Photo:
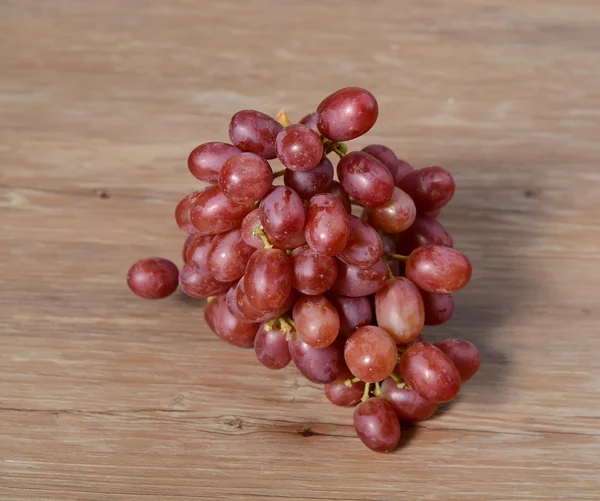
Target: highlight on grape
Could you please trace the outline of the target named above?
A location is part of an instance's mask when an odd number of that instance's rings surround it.
[[[399,444],[402,422],[422,421],[434,414],[439,404],[455,399],[462,384],[475,375],[481,362],[477,347],[465,340],[449,339],[432,344],[422,340],[423,325],[440,325],[451,319],[454,308],[453,293],[468,285],[473,268],[465,255],[454,249],[452,237],[437,219],[441,210],[453,197],[456,187],[451,173],[438,166],[415,169],[385,145],[373,144],[351,153],[346,142],[370,131],[379,116],[376,98],[366,89],[348,86],[326,97],[315,111],[292,124],[283,109],[275,119],[254,109],[236,112],[229,125],[229,142],[208,142],[196,147],[188,157],[188,167],[192,175],[209,186],[186,195],[174,210],[177,224],[188,235],[183,246],[183,268],[163,258],[142,258],[131,267],[126,280],[133,293],[145,299],[166,298],[179,287],[188,296],[208,299],[204,314],[207,325],[221,338],[232,345],[254,349],[258,362],[275,371],[293,362],[302,375],[312,382],[324,385],[325,396],[336,406],[355,406],[354,425],[360,440],[373,451],[390,452]],[[285,168],[273,173],[269,160],[278,158]],[[330,157],[340,157],[335,170]],[[277,177],[283,177],[283,185],[273,185]]]

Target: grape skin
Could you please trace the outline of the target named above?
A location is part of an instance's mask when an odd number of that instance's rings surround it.
[[[299,233],[304,229],[305,221],[305,211],[301,199],[296,192],[285,186],[276,186],[264,197],[260,203],[259,210],[260,219],[261,223],[268,235],[278,239],[284,240]]]
[[[255,354],[260,363],[271,370],[280,370],[287,366],[291,361],[288,343],[285,332],[284,334],[279,327],[274,327],[267,330],[265,324],[261,324],[258,330],[254,343]]]
[[[381,396],[392,404],[398,418],[402,421],[406,421],[411,422],[424,420],[432,416],[438,408],[438,404],[428,401],[415,392],[407,388],[400,388],[396,382],[392,378],[388,378],[381,384]]]
[[[453,248],[440,246],[426,246],[415,249],[410,255],[406,264],[406,276],[416,284],[420,289],[434,293],[448,293],[455,292],[465,287],[471,278],[472,270],[471,264],[463,254]]]
[[[456,367],[461,377],[462,382],[469,380],[476,374],[480,366],[480,354],[478,349],[469,341],[457,339],[446,339],[433,344],[447,355]]]
[[[407,174],[414,170],[412,166],[403,160],[399,160],[395,153],[389,147],[379,144],[372,144],[362,149],[362,151],[373,156],[383,163],[388,169],[392,175],[395,185]]]
[[[190,220],[191,208],[198,198],[203,192],[201,191],[196,191],[185,196],[177,205],[174,212],[176,221],[180,229],[191,235],[197,233],[198,231],[194,226]]]
[[[330,293],[327,296],[335,307],[339,315],[340,323],[339,335],[345,337],[349,337],[354,331],[357,328],[371,323],[373,317],[373,313],[370,301],[367,297],[358,297],[354,298]]]
[[[439,325],[445,323],[452,317],[454,310],[454,300],[452,294],[438,294],[421,291],[421,295],[423,299],[425,316],[425,325]]]
[[[316,167],[323,157],[323,144],[318,134],[302,124],[294,124],[285,128],[277,135],[276,142],[277,155],[284,166],[291,170],[298,171],[308,171]]]
[[[184,263],[194,268],[202,268],[206,269],[207,257],[213,241],[215,237],[212,235],[194,235],[191,242],[188,245],[184,257]]]
[[[287,255],[283,251],[276,249],[260,249],[255,251],[248,261],[244,278],[244,285],[247,298],[251,306],[260,311],[272,311],[278,309],[285,301],[290,294],[292,275],[291,266]]]
[[[386,202],[378,206],[367,209],[368,222],[377,230],[392,234],[402,232],[411,227],[416,217],[417,213],[415,205],[413,201],[407,194],[395,186],[391,198]]]
[[[176,265],[167,259],[161,258],[145,258],[134,263],[129,270],[127,276],[127,283],[131,291],[138,296],[147,299],[161,299],[167,297],[175,292],[177,288],[179,272]]]
[[[323,157],[319,163],[312,169],[308,171],[297,171],[286,169],[284,173],[284,184],[295,191],[302,199],[307,200],[316,194],[326,192],[333,182],[334,170],[332,163],[327,157]]]
[[[360,402],[364,392],[365,383],[361,381],[354,382],[349,386],[346,385],[346,381],[353,378],[353,375],[346,369],[345,369],[335,381],[324,386],[324,392],[329,401],[338,406],[346,407],[355,406]]]
[[[337,258],[347,264],[364,268],[368,268],[373,266],[383,257],[383,243],[381,238],[374,228],[356,216],[349,215],[349,224],[350,232],[346,247],[337,255]]]
[[[230,158],[226,161],[220,170],[218,184],[224,195],[232,201],[239,204],[245,204],[262,199],[270,189],[273,181],[273,176],[271,168],[268,162],[263,158],[253,153],[244,152]]]
[[[306,220],[305,235],[308,245],[315,251],[332,257],[342,251],[345,247],[349,238],[350,228],[348,218],[348,214],[338,199],[334,195],[324,193],[313,196],[306,204]]]
[[[382,398],[376,397],[367,400],[356,407],[354,414],[354,424],[357,434],[362,442],[370,449],[377,452],[389,452],[395,449],[400,441],[401,431],[399,421],[392,404]]]
[[[351,372],[362,381],[369,383],[381,381],[388,377],[393,371],[396,365],[397,359],[397,347],[393,340],[387,332],[381,328],[376,326],[364,326],[356,329],[352,335],[347,339],[344,351],[344,357],[347,365]]]
[[[214,237],[206,257],[206,266],[213,277],[220,281],[225,282],[237,280],[244,274],[247,263],[249,259],[256,249],[246,244],[242,238],[241,233],[239,229],[235,229],[228,232],[219,234]]]
[[[338,312],[332,303],[324,295],[319,295],[311,296],[301,295],[295,303],[292,312],[293,319],[295,324],[297,333],[304,342],[315,348],[324,348],[332,344],[338,336],[340,323]]]
[[[317,109],[318,118],[317,125],[320,132],[327,138],[334,141],[345,141],[354,139],[364,134],[374,126],[378,116],[378,105],[374,96],[367,90],[356,87],[348,87],[339,90],[328,96],[320,103]]]
[[[261,112],[253,110],[242,110],[233,115],[229,127],[229,136],[232,143],[241,150],[257,154],[268,160],[274,159],[277,155],[276,148],[276,136],[284,128],[281,124],[271,117]]]
[[[331,289],[332,292],[341,295],[351,297],[356,297],[367,296],[374,293],[382,287],[388,277],[388,270],[383,260],[379,260],[377,264],[370,268],[361,268],[338,261],[338,274],[335,282]]]
[[[440,167],[426,167],[409,173],[398,182],[398,187],[404,191],[412,198],[419,213],[427,212],[442,208],[450,201],[454,194],[455,190],[455,183],[451,174],[446,170]]]
[[[204,190],[196,199],[191,209],[190,216],[190,220],[200,235],[207,235],[221,233],[237,228],[241,223],[243,219],[253,208],[253,203],[243,204],[237,204],[228,199],[219,189],[217,186],[210,186]]]
[[[230,158],[242,152],[241,150],[230,144],[219,142],[207,142],[195,148],[190,154],[188,158],[188,167],[192,175],[198,179],[207,183],[214,184],[218,182],[219,173],[224,163]]]
[[[216,334],[222,339],[231,344],[238,347],[249,348],[253,346],[255,337],[260,324],[243,322],[234,316],[229,310],[226,303],[226,294],[220,294],[211,300],[207,309],[211,307],[215,309],[212,315],[213,329]]]
[[[204,298],[227,292],[233,283],[229,282],[221,282],[212,277],[205,265],[201,267],[194,268],[186,264],[184,265],[179,274],[179,284],[182,291],[190,297],[199,298]]]
[[[295,248],[290,255],[290,259],[292,268],[292,286],[300,292],[309,295],[316,295],[321,294],[329,290],[335,281],[337,276],[337,262],[335,258],[314,251],[307,245]]]
[[[339,162],[336,169],[339,181],[344,189],[352,199],[368,207],[376,207],[381,205],[388,201],[392,196],[394,191],[394,182],[391,174],[384,164],[369,154],[359,151],[355,151],[345,155]]]
[[[337,199],[341,202],[347,213],[351,214],[352,207],[350,198],[342,186],[338,181],[332,181],[332,182],[327,192],[338,198]]]
[[[434,218],[426,215],[417,215],[410,227],[398,235],[394,235],[397,252],[403,255],[408,255],[418,247],[433,245],[453,247],[453,240],[451,236],[441,223]]]
[[[293,333],[288,343],[291,356],[294,363],[303,376],[312,382],[322,384],[331,383],[337,379],[344,369],[344,363],[342,351],[342,347],[338,341],[325,348],[316,348],[312,347],[306,343],[296,334]]]

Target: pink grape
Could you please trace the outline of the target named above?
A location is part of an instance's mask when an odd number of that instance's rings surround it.
[[[319,193],[326,192],[331,185],[334,175],[334,170],[331,162],[327,157],[323,157],[314,169],[306,171],[297,171],[286,169],[284,173],[284,184],[296,191],[301,198],[306,200]]]
[[[276,158],[276,136],[284,128],[281,124],[271,117],[261,112],[253,110],[242,110],[233,115],[229,127],[229,135],[230,139],[235,146],[244,151],[254,153],[261,156],[267,160]]]
[[[381,384],[381,397],[391,403],[395,411],[398,418],[402,421],[414,422],[424,420],[432,416],[438,408],[438,404],[428,401],[415,392],[407,388],[400,388],[392,378],[388,378]]]
[[[262,239],[257,234],[253,234],[255,229],[261,226],[259,210],[255,209],[245,216],[241,224],[241,235],[244,241],[249,245],[257,249],[262,249],[265,245]]]
[[[253,208],[253,204],[237,204],[228,199],[216,186],[210,186],[203,191],[198,197],[191,208],[190,216],[190,220],[199,234],[204,235],[215,234],[225,232],[238,227],[241,223],[243,219]]]
[[[377,325],[387,331],[396,344],[407,344],[420,334],[424,325],[425,316],[423,300],[419,290],[411,281],[403,276],[388,280],[385,284],[375,295],[375,306]]]
[[[394,236],[396,241],[396,248],[398,253],[405,255],[409,254],[418,247],[434,245],[453,247],[453,240],[451,236],[441,223],[432,217],[425,215],[417,215],[412,225],[400,234]]]
[[[240,347],[248,348],[252,347],[259,327],[258,323],[250,323],[244,322],[233,316],[227,307],[225,294],[220,294],[210,302],[209,306],[214,303],[213,329],[220,338],[233,345]]]
[[[186,264],[184,265],[179,274],[179,283],[182,291],[189,296],[196,298],[204,298],[227,292],[232,283],[230,282],[221,282],[215,279],[208,271],[206,267],[194,268]]]
[[[317,108],[318,118],[317,125],[320,132],[329,139],[335,141],[345,141],[354,139],[364,134],[374,126],[378,116],[378,105],[374,96],[367,90],[356,87],[349,87],[338,90],[324,99]]]
[[[452,294],[438,294],[421,291],[421,295],[423,299],[425,316],[425,325],[439,325],[445,323],[452,317],[454,310],[454,300]]]
[[[419,213],[427,212],[442,208],[450,201],[455,191],[455,183],[451,174],[446,170],[440,167],[426,167],[409,173],[399,181],[398,186],[412,198]]]
[[[265,230],[269,235],[278,239],[286,239],[301,232],[303,230],[305,222],[305,211],[301,199],[296,192],[289,188],[284,186],[276,186],[262,199],[259,208],[260,221]]]
[[[443,403],[451,400],[459,393],[461,382],[461,377],[455,365],[440,349],[428,343],[423,342],[410,345],[402,355],[400,361],[400,370],[405,381],[411,389],[427,400],[436,403]]]
[[[191,242],[188,245],[184,257],[184,263],[194,268],[206,268],[206,262],[208,253],[214,239],[214,235],[194,235]]]
[[[340,325],[339,336],[348,337],[353,333],[356,328],[371,324],[373,313],[370,301],[367,297],[358,297],[354,298],[329,293],[328,297],[335,307],[338,313],[340,321]]]
[[[417,214],[415,205],[411,198],[404,192],[398,188],[394,187],[392,196],[388,201],[376,207],[369,208],[367,212],[368,216],[368,222],[376,229],[388,233],[399,233],[408,229],[413,223]]]
[[[289,350],[294,363],[303,376],[312,382],[323,384],[331,383],[336,380],[345,368],[342,351],[342,345],[337,341],[325,348],[315,348],[305,343],[297,334],[293,334],[288,342]]]
[[[381,381],[390,375],[393,371],[396,365],[397,359],[397,348],[395,342],[386,331],[379,327],[375,326],[364,326],[356,329],[352,335],[347,339],[344,351],[344,356],[347,366],[353,374],[361,380],[368,383]]]
[[[394,191],[394,184],[392,176],[386,166],[374,157],[366,153],[359,151],[354,151],[347,154],[338,162],[337,169],[338,178],[342,186],[351,198],[363,205],[370,207],[376,207],[381,205],[388,201],[392,196]]]
[[[306,204],[306,223],[305,234],[308,245],[314,250],[318,252],[332,257],[342,251],[345,247],[349,238],[350,230],[348,219],[348,214],[339,200],[331,194],[324,193],[313,196]]]
[[[381,238],[374,228],[356,216],[350,215],[349,220],[350,232],[348,241],[346,246],[337,256],[337,258],[347,264],[364,268],[372,267],[380,260],[383,255],[383,243]]]
[[[312,295],[321,294],[329,290],[335,281],[337,276],[337,262],[335,258],[314,251],[307,245],[295,248],[291,253],[290,258],[292,269],[292,283],[293,287],[303,294]]]
[[[254,253],[256,249],[246,244],[241,236],[241,232],[238,228],[215,236],[206,257],[206,266],[213,277],[220,281],[225,282],[233,281],[238,279],[244,275],[245,269],[250,256]]]
[[[303,117],[299,122],[299,123],[304,125],[313,131],[318,134],[320,134],[317,124],[318,122],[318,115],[315,111]]]
[[[347,386],[345,381],[353,379],[353,375],[346,369],[345,369],[334,382],[326,384],[324,387],[325,394],[329,401],[338,406],[348,407],[356,405],[360,402],[364,392],[365,383],[361,381],[355,382]]]
[[[295,303],[292,312],[293,318],[298,334],[303,341],[313,347],[318,348],[324,348],[332,344],[338,336],[340,323],[339,316],[334,306],[325,296],[321,295],[311,296],[301,295]]]
[[[182,230],[189,234],[195,234],[199,231],[194,226],[190,220],[190,213],[193,205],[201,194],[204,193],[201,191],[196,191],[185,196],[177,205],[175,211],[175,218],[178,225]]]
[[[406,264],[406,276],[416,284],[419,288],[428,292],[439,293],[448,293],[460,290],[469,282],[472,272],[472,267],[466,256],[453,248],[440,246],[428,246],[415,249],[410,255]]]
[[[388,277],[388,270],[382,259],[376,265],[370,268],[361,268],[345,264],[341,261],[338,261],[338,274],[335,282],[331,289],[332,292],[341,295],[351,297],[357,297],[366,296],[374,293],[382,287]]]
[[[175,264],[168,260],[163,258],[148,258],[139,260],[130,267],[127,276],[127,283],[131,291],[138,296],[147,299],[161,299],[167,297],[176,291],[178,284],[178,277],[179,273]]]
[[[350,198],[342,186],[338,181],[332,181],[332,182],[327,192],[338,198],[337,199],[341,202],[347,213],[351,214],[352,207]]]
[[[400,440],[401,434],[401,430],[398,418],[392,405],[387,401],[378,397],[367,399],[356,407],[354,414],[354,424],[357,434],[362,442],[370,449],[374,451],[383,453],[392,451],[396,448]]]
[[[289,294],[282,305],[277,309],[265,312],[256,309],[249,303],[245,290],[244,279],[240,279],[236,286],[231,298],[229,300],[230,302],[229,307],[233,314],[239,318],[237,312],[241,313],[242,319],[251,322],[263,323],[280,316],[287,312],[291,309],[298,295],[297,291],[291,289]],[[231,304],[235,300],[235,305]]]
[[[244,284],[246,295],[250,305],[261,311],[270,311],[278,309],[285,301],[290,294],[292,275],[291,265],[288,257],[283,251],[276,249],[257,249],[249,259],[244,277]]]
[[[305,245],[306,241],[304,229],[296,234],[292,235],[288,235],[284,238],[278,238],[271,235],[265,231],[266,236],[272,245],[276,248],[283,250],[290,250]]]
[[[302,124],[294,124],[286,127],[276,136],[276,143],[277,155],[284,166],[291,170],[298,171],[307,171],[317,167],[323,156],[323,144],[318,134]]]
[[[230,158],[224,163],[219,174],[219,187],[225,196],[232,201],[239,204],[244,204],[259,200],[270,190],[273,179],[273,174],[269,163],[263,158],[253,153],[244,152]]]
[[[279,327],[274,327],[267,329],[265,324],[261,324],[258,330],[254,343],[254,347],[257,358],[261,364],[270,369],[277,370],[284,368],[291,362],[291,357],[285,332],[284,334]]]
[[[362,149],[362,151],[373,156],[383,163],[388,169],[392,175],[395,184],[407,174],[413,170],[413,167],[405,161],[399,160],[395,153],[389,148],[383,145],[377,144],[372,144]]]
[[[446,339],[435,343],[434,346],[441,350],[450,359],[457,369],[460,375],[462,382],[466,382],[476,374],[480,366],[480,354],[478,349],[469,341],[457,339]]]
[[[205,182],[212,184],[217,184],[219,173],[224,163],[230,158],[240,153],[241,150],[230,144],[219,142],[209,142],[196,147],[190,154],[188,158],[188,167],[193,176]]]

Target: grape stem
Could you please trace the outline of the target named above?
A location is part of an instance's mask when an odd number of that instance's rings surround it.
[[[286,318],[282,316],[278,318],[279,322],[281,331],[286,335],[290,334],[295,330],[295,326],[293,321],[288,317]]]
[[[395,278],[395,275],[394,275],[390,265],[389,262],[385,261],[384,262],[388,270],[388,275],[390,280],[391,279]]]
[[[363,402],[369,399],[370,387],[371,383],[365,383],[365,387],[363,395],[361,398],[362,403]]]
[[[398,254],[390,254],[388,256],[390,259],[394,259],[402,261],[406,263],[408,260],[408,256],[406,256]]]
[[[259,236],[263,242],[264,246],[265,249],[269,249],[273,248],[273,246],[269,241],[262,227],[263,226],[258,226],[254,229],[253,233],[255,236]]]
[[[365,205],[362,204],[355,200],[351,200],[351,204],[362,208],[365,208]]]
[[[344,383],[345,385],[346,386],[350,388],[353,384],[361,381],[360,378],[355,377],[355,378],[350,379],[346,379]]]
[[[379,397],[381,394],[381,387],[379,382],[376,382],[375,385],[374,395],[377,397]]]
[[[285,169],[278,171],[273,173],[273,179],[275,179],[284,175],[285,173]]]
[[[341,158],[345,156],[347,154],[348,150],[347,146],[345,143],[341,142],[336,142],[333,144],[332,151],[335,153]]]
[[[286,111],[282,108],[279,112],[276,117],[276,120],[284,127],[288,127],[291,123],[287,115]]]

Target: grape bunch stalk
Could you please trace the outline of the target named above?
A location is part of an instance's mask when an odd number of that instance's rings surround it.
[[[303,376],[313,383],[323,384],[326,397],[337,406],[356,406],[353,425],[365,446],[377,452],[391,452],[400,441],[401,422],[421,421],[433,415],[440,404],[456,398],[462,384],[476,374],[481,360],[476,346],[465,340],[449,339],[430,344],[420,336],[425,325],[441,325],[452,317],[454,306],[453,293],[468,285],[473,270],[467,257],[453,248],[453,239],[436,218],[455,193],[455,183],[449,171],[437,166],[415,169],[384,145],[372,144],[359,151],[349,151],[346,142],[369,132],[378,117],[378,102],[368,90],[349,86],[326,97],[314,112],[292,124],[283,109],[276,119],[256,110],[242,110],[233,115],[229,125],[230,143],[207,142],[194,149],[187,160],[191,174],[209,185],[184,197],[175,209],[176,222],[188,235],[183,247],[183,269],[163,258],[150,258],[137,261],[128,272],[127,282],[134,294],[147,299],[166,298],[179,287],[188,296],[208,299],[204,314],[206,322],[218,337],[235,346],[254,349],[258,362],[275,371],[293,362]],[[277,158],[286,168],[274,173],[269,161]],[[329,156],[339,157],[335,170]],[[277,177],[283,177],[283,184],[273,184]]]

